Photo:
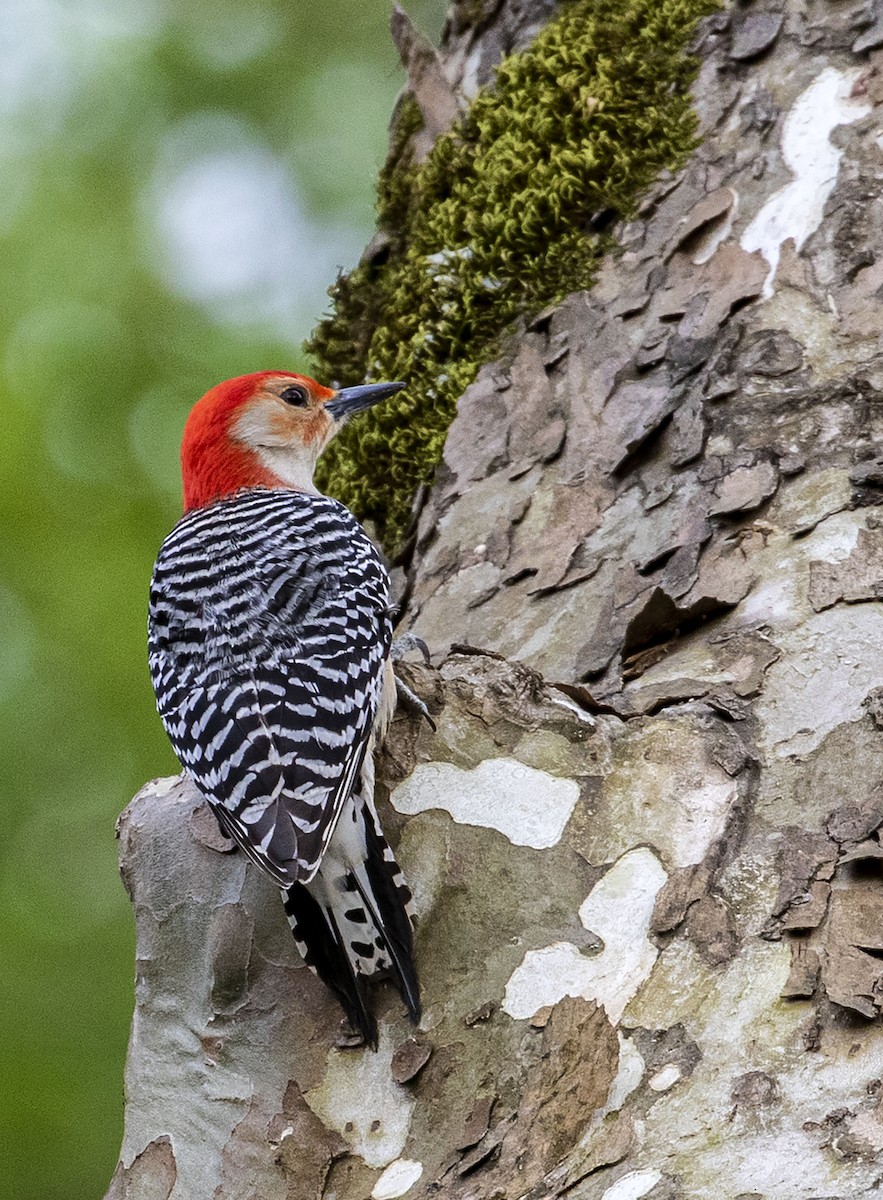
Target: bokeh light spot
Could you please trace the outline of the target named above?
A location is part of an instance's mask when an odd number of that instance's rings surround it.
[[[216,320],[270,326],[284,336],[303,325],[323,306],[325,291],[350,246],[355,259],[360,234],[339,225],[314,220],[307,212],[294,176],[241,122],[223,114],[202,114],[173,130],[158,164],[148,206],[158,243],[160,267],[168,285],[181,296],[204,305]]]
[[[245,3],[241,0],[216,0],[210,7],[196,6],[182,13],[182,32],[184,41],[194,55],[210,66],[219,69],[240,68],[281,41],[283,32],[280,15],[261,4]]]

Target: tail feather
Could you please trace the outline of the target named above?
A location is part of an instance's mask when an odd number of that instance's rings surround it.
[[[289,918],[296,941],[307,964],[335,993],[352,1025],[361,1033],[366,1043],[376,1050],[378,1043],[378,1028],[376,1019],[368,1004],[365,977],[356,972],[331,906],[324,906],[310,893],[305,884],[295,883],[283,893],[285,910]]]
[[[363,866],[369,887],[360,884],[359,890],[366,905],[370,910],[390,957],[397,986],[413,1023],[418,1024],[421,1014],[419,984],[415,968],[410,904],[411,893],[388,844],[380,831],[376,817],[369,811],[366,826],[367,857]],[[359,884],[359,871],[355,877]]]
[[[375,1050],[377,1046],[377,1023],[368,1003],[368,984],[373,978],[392,977],[414,1024],[420,1019],[419,985],[413,959],[413,939],[410,904],[411,894],[379,826],[373,807],[364,794],[351,795],[316,875],[306,884],[295,884],[284,893],[285,905],[296,941],[308,965],[336,993],[352,1023]]]

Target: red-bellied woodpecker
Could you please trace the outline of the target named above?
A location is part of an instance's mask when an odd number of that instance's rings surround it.
[[[192,409],[181,442],[185,513],[163,544],[154,569],[149,609],[149,662],[159,713],[180,761],[214,811],[224,832],[279,885],[296,941],[309,966],[336,992],[355,1027],[376,1047],[377,1027],[365,986],[372,976],[392,976],[414,1021],[420,1016],[419,990],[413,960],[409,891],[382,832],[374,809],[372,751],[395,707],[395,685],[389,658],[392,630],[387,572],[369,538],[345,506],[316,492],[311,477],[321,451],[349,416],[402,389],[401,383],[379,383],[332,391],[301,375],[267,371],[227,381],[210,390]]]

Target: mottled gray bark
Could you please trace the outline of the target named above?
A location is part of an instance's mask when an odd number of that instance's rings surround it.
[[[532,320],[462,398],[438,479],[421,512],[407,620],[435,651],[437,667],[409,667],[409,679],[437,714],[437,734],[401,716],[381,761],[383,815],[415,891],[426,1017],[415,1035],[393,993],[383,994],[380,1053],[339,1046],[338,1009],[295,957],[273,888],[222,846],[192,790],[176,780],[148,786],[122,817],[122,863],[138,919],[139,992],[127,1073],[127,1138],[111,1196],[233,1200],[307,1197],[615,1200],[738,1197],[796,1200],[877,1196],[883,1177],[883,886],[879,829],[883,818],[883,462],[879,461],[883,255],[883,26],[875,9],[789,0],[772,11],[742,6],[707,23],[696,95],[705,138],[685,172],[658,187],[605,263],[597,287]],[[445,54],[422,77],[473,87],[506,39],[519,7],[491,5],[476,48],[452,25]]]

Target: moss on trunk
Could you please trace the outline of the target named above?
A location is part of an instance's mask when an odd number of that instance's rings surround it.
[[[717,7],[714,0],[573,0],[527,49],[502,61],[493,88],[481,92],[451,132],[439,138],[427,160],[416,168],[408,162],[408,141],[420,121],[416,103],[405,97],[392,150],[378,186],[378,225],[390,241],[382,258],[364,262],[332,288],[333,311],[319,326],[308,345],[319,375],[351,382],[363,376],[406,380],[409,389],[345,430],[322,460],[321,485],[363,517],[373,520],[389,548],[395,547],[407,525],[415,488],[432,479],[459,396],[496,349],[501,333],[518,317],[589,285],[608,241],[603,231],[613,217],[627,216],[662,169],[677,170],[695,146],[696,121],[689,94],[697,62],[688,49],[699,19]]]

